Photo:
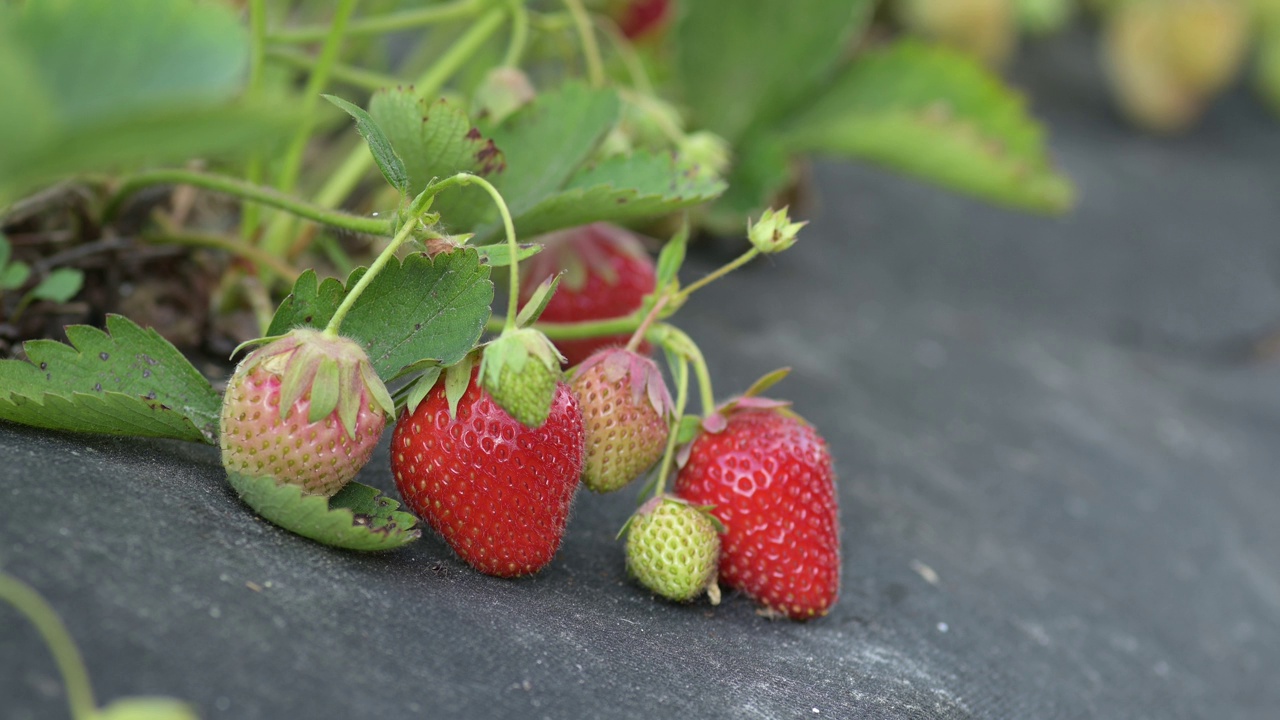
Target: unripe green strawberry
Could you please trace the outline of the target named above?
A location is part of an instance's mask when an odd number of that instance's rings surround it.
[[[480,371],[481,385],[499,406],[515,419],[530,428],[540,427],[547,419],[557,387],[563,376],[560,366],[563,358],[547,338],[540,332],[525,328],[505,332],[485,348]]]
[[[668,599],[683,602],[693,600],[707,590],[713,604],[718,604],[720,595],[715,580],[720,551],[717,521],[703,508],[696,507],[672,496],[660,496],[647,501],[633,516],[628,525],[625,555],[628,571],[646,588]]]
[[[221,412],[220,439],[223,465],[228,471],[255,477],[273,477],[277,482],[299,486],[305,493],[330,497],[348,483],[367,462],[394,408],[390,397],[363,350],[356,342],[302,327],[259,348],[244,359],[228,383]]]
[[[586,459],[581,481],[591,490],[601,493],[616,491],[638,477],[662,457],[668,438],[672,401],[660,372],[653,361],[634,352],[612,347],[597,352],[573,370],[570,386],[582,406],[586,436]]]

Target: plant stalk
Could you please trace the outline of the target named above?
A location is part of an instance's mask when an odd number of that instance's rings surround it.
[[[277,190],[223,175],[178,169],[163,169],[143,172],[127,177],[104,207],[103,216],[108,221],[115,217],[128,196],[145,187],[164,184],[184,184],[218,192],[283,210],[319,223],[371,235],[388,236],[394,233],[394,220],[364,217],[312,204]]]
[[[476,13],[488,4],[482,0],[457,0],[451,3],[434,5],[355,20],[349,24],[346,34],[350,36],[373,35],[415,28],[431,24],[463,19]],[[282,30],[271,34],[268,38],[273,43],[308,43],[326,39],[330,29],[328,25],[316,25]]]
[[[34,625],[49,649],[63,677],[72,717],[76,720],[90,720],[95,714],[95,704],[92,688],[82,656],[65,626],[52,607],[30,586],[7,574],[0,573],[0,599],[9,603]]]

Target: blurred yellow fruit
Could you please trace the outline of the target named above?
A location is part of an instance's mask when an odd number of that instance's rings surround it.
[[[956,48],[977,58],[989,65],[1001,65],[1010,57],[1017,44],[1017,17],[1013,0],[900,0],[897,8],[900,19],[911,31]]]
[[[1210,99],[1238,74],[1247,44],[1249,12],[1240,0],[1132,0],[1116,5],[1105,21],[1103,44],[1104,63],[1120,109],[1137,125],[1155,132],[1174,133],[1186,130],[1199,118]]]

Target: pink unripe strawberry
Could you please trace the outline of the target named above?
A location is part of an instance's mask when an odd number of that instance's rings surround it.
[[[255,477],[273,477],[277,482],[299,486],[304,493],[331,497],[350,481],[367,462],[394,408],[390,397],[362,348],[354,341],[302,327],[255,350],[238,366],[228,384],[221,413],[220,438],[223,465],[228,471]]]
[[[668,438],[672,401],[660,372],[653,361],[634,352],[619,348],[599,350],[574,369],[569,385],[582,406],[586,439],[586,458],[581,481],[591,490],[601,493],[617,491],[638,477],[662,457]]]

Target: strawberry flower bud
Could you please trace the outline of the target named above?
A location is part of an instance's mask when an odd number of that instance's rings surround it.
[[[769,254],[780,252],[794,245],[798,237],[799,230],[806,225],[807,221],[791,223],[787,213],[787,207],[780,210],[767,209],[759,220],[748,225],[748,237],[753,246],[762,253]]]

